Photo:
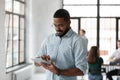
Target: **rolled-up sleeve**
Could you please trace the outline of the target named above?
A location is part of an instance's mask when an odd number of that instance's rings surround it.
[[[74,50],[75,62],[75,66],[78,68],[85,74],[87,69],[87,61],[86,57],[87,53],[87,46],[85,45],[85,41],[82,39],[78,39],[75,43]]]

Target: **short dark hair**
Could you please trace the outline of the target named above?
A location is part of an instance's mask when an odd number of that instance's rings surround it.
[[[98,48],[97,46],[92,46],[88,54],[87,61],[88,59],[88,63],[95,63],[98,57],[99,57]]]
[[[54,16],[52,17],[57,18],[65,18],[63,19],[67,21],[70,20],[70,15],[68,11],[64,9],[58,9],[54,14]]]
[[[120,42],[120,40],[117,40],[117,42]]]
[[[85,33],[87,32],[83,29],[80,30],[84,33]]]

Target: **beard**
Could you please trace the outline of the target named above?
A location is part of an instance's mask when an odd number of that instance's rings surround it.
[[[60,30],[57,30],[57,35],[61,37],[64,35],[64,32]]]

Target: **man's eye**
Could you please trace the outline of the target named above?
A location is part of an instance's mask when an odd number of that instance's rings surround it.
[[[56,27],[62,27],[64,25],[62,24],[58,25],[53,25]]]
[[[57,26],[61,27],[64,25],[61,24]]]

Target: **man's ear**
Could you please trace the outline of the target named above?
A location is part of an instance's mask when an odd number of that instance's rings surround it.
[[[71,20],[69,20],[69,24],[71,24]]]
[[[68,24],[71,24],[71,21],[69,19]]]

